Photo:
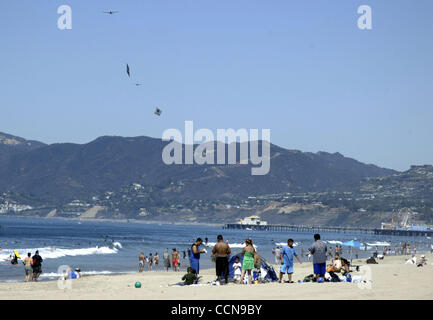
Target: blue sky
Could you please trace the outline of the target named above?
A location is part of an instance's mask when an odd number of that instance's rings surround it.
[[[399,170],[407,170],[411,164],[433,164],[433,0],[408,1],[334,0],[301,1],[277,0],[169,0],[80,1],[76,0],[22,0],[0,2],[0,131],[48,143],[63,142],[86,143],[101,135],[142,136],[160,137],[166,128],[184,129],[184,120],[193,120],[195,128],[246,128],[271,129],[271,142],[286,148],[315,152],[319,151],[338,152],[361,161]],[[357,8],[364,4],[372,6],[373,30],[360,30],[357,26]],[[57,8],[64,3],[72,7],[72,30],[58,30],[57,25]],[[156,105],[163,110],[161,118],[152,114]],[[106,15],[101,12],[109,9],[121,11],[115,15]],[[125,63],[131,66],[131,80],[126,76]]]

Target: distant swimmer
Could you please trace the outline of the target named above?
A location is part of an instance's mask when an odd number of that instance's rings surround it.
[[[115,11],[109,10],[111,11],[103,11],[103,13],[110,14],[111,15],[119,12],[120,11]]]

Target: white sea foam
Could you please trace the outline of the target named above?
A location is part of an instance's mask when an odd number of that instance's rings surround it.
[[[118,248],[122,248],[122,246],[120,242],[115,242],[114,241],[113,246]]]
[[[324,241],[329,243],[332,244],[337,244],[341,245],[343,242],[335,240],[327,240],[329,241]]]
[[[242,244],[238,243],[229,243],[230,248],[243,248],[245,247],[245,243]],[[208,247],[212,247],[216,245],[216,243],[214,242],[208,242],[207,245],[205,243],[204,245]],[[254,244],[253,243],[254,248],[256,248],[258,247]]]
[[[378,242],[370,243],[365,243],[369,246],[390,246],[390,243],[386,242],[382,242],[376,241]]]
[[[22,259],[27,256],[28,251],[33,255],[37,249],[38,250],[43,259],[55,259],[67,256],[80,256],[87,255],[110,254],[114,254],[118,252],[118,248],[100,247],[95,247],[75,249],[67,248],[44,247],[42,248],[16,249]],[[0,261],[7,261],[10,255],[14,255],[13,249],[3,249],[0,253]]]
[[[278,246],[283,246],[287,245],[287,242],[281,242],[277,243],[276,241],[275,245]],[[301,243],[295,242],[293,244],[294,247],[299,245]]]
[[[104,270],[102,271],[82,271],[81,273],[83,276],[88,275],[103,275],[112,274],[115,272],[109,271]],[[50,272],[48,273],[43,273],[39,276],[42,278],[58,278],[64,275],[59,273],[54,272]]]

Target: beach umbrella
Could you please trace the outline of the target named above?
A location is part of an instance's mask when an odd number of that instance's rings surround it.
[[[342,243],[343,246],[356,247],[358,248],[361,247],[361,243],[360,243],[356,241],[353,240],[349,241]],[[353,256],[352,258],[353,252],[351,252],[351,264],[352,262]]]

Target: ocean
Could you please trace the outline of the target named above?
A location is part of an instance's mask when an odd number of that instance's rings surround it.
[[[158,253],[160,257],[160,265],[149,271],[145,268],[145,272],[159,271],[163,270],[162,256],[165,249],[176,248],[183,255],[182,251],[186,251],[197,237],[209,239],[208,253],[201,256],[200,268],[213,268],[215,264],[210,260],[211,245],[216,242],[217,235],[221,234],[228,239],[234,253],[240,252],[246,238],[251,236],[258,252],[262,257],[274,263],[273,249],[279,244],[284,244],[289,237],[295,240],[295,248],[299,255],[302,249],[306,251],[313,241],[313,234],[302,232],[276,232],[237,230],[226,230],[219,226],[197,225],[130,223],[122,222],[19,218],[1,217],[0,222],[0,282],[24,281],[25,274],[24,267],[20,261],[18,265],[12,265],[8,259],[15,249],[23,259],[29,251],[33,255],[38,249],[43,259],[41,281],[58,279],[60,275],[58,271],[60,266],[65,265],[81,269],[83,275],[134,273],[138,271],[138,255],[143,251],[146,255]],[[363,247],[350,253],[348,247],[343,247],[343,256],[349,258],[357,253],[362,258],[371,256],[376,244],[389,244],[391,249],[406,242],[417,247],[417,253],[430,252],[431,239],[424,237],[398,237],[394,236],[384,237],[359,233],[322,233],[322,239],[334,248],[336,243],[354,240],[362,243]],[[189,262],[187,258],[180,261],[182,271],[188,266]],[[305,254],[302,261],[307,261]]]

